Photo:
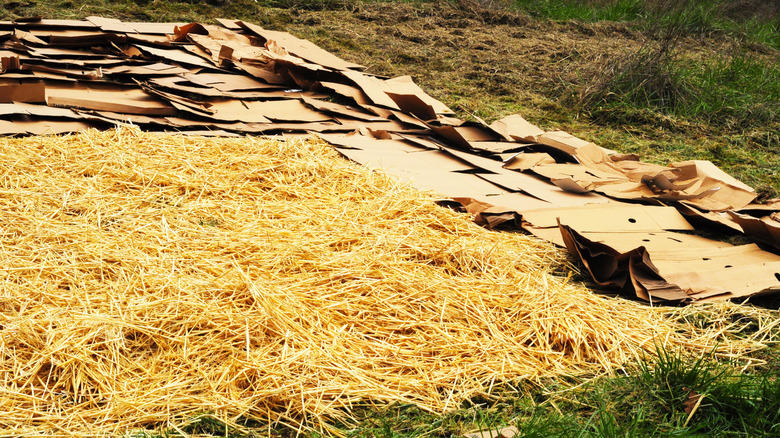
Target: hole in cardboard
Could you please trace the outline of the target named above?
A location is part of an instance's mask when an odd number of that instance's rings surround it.
[[[650,239],[642,239],[643,242],[650,242]]]
[[[712,260],[709,258],[706,257],[702,258],[702,260],[707,261]]]
[[[633,218],[630,218],[627,220],[631,223],[636,223],[637,221],[637,220]]]
[[[780,273],[776,273],[774,274],[777,280],[780,281]]]
[[[726,265],[725,268],[730,268],[734,266],[731,265]]]

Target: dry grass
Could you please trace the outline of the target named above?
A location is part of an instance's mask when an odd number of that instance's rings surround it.
[[[228,423],[241,417],[313,428],[332,418],[347,416],[350,404],[368,401],[408,401],[437,413],[455,407],[466,397],[489,391],[494,383],[522,378],[608,370],[659,344],[673,343],[707,350],[729,330],[695,332],[691,326],[674,323],[660,311],[635,303],[601,297],[550,273],[561,266],[562,254],[547,244],[525,236],[481,230],[463,216],[435,206],[429,198],[386,177],[345,162],[323,143],[295,141],[286,143],[260,139],[211,139],[149,134],[124,128],[104,133],[1,140],[0,149],[0,427],[4,434],[93,434],[180,425],[198,412],[211,412]],[[745,345],[724,342],[722,348],[737,351]]]

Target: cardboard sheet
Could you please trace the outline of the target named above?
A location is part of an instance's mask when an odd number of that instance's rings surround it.
[[[84,85],[68,86],[51,84],[46,86],[46,102],[49,106],[74,108],[103,111],[110,111],[134,114],[163,116],[176,114],[175,108],[169,104],[139,89],[127,87],[99,87]]]

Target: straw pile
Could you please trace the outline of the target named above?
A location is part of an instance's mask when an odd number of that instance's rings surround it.
[[[610,369],[656,343],[681,342],[691,336],[656,312],[638,304],[600,297],[551,273],[560,267],[561,253],[547,244],[518,234],[488,232],[470,223],[467,217],[436,206],[425,196],[382,175],[347,163],[323,143],[253,139],[212,139],[150,134],[124,128],[104,133],[93,131],[74,136],[3,139],[0,148],[1,204],[0,291],[0,429],[13,434],[93,434],[172,426],[199,412],[211,412],[227,421],[246,418],[309,426],[347,414],[350,404],[366,401],[410,401],[435,412],[454,408],[466,397],[489,391],[494,383],[528,377]],[[689,343],[707,344],[707,339],[687,339]]]

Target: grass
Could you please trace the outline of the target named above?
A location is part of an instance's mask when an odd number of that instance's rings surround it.
[[[501,397],[472,399],[455,411],[444,415],[431,414],[411,405],[364,406],[353,409],[354,422],[336,425],[329,431],[303,432],[303,436],[316,437],[338,435],[356,438],[441,437],[458,436],[479,430],[498,430],[510,426],[516,426],[520,437],[646,437],[650,436],[675,437],[735,437],[776,436],[780,431],[780,384],[776,372],[742,373],[730,364],[717,361],[712,357],[691,357],[680,351],[659,349],[653,357],[647,357],[621,374],[590,379],[550,380],[537,383],[519,382],[514,386],[508,385],[500,391]],[[235,437],[257,436],[258,428],[229,426],[214,417],[203,415],[192,419],[181,431],[169,430],[161,431],[159,436],[184,436],[180,433]],[[291,431],[264,429],[262,435],[285,436]]]
[[[638,27],[648,29],[656,28],[660,25],[682,24],[688,34],[707,34],[720,33],[768,45],[775,48],[780,48],[780,8],[772,7],[772,1],[696,0],[673,1],[669,0],[616,0],[606,1],[600,0],[572,1],[550,0],[514,0],[514,6],[518,9],[539,18],[555,20],[576,20],[586,22],[611,21],[634,22]]]
[[[711,125],[719,125],[721,129],[739,132],[758,126],[780,125],[780,64],[768,62],[743,53],[702,61],[689,59],[669,53],[669,49],[644,47],[636,53],[618,60],[601,77],[602,83],[587,92],[583,99],[593,118],[605,120],[616,119],[621,123],[630,123],[642,118],[643,111],[649,110],[667,115]]]
[[[612,377],[602,377],[572,388],[556,390],[560,383],[550,381],[545,385],[518,390],[498,401],[479,403],[435,420],[409,407],[394,407],[383,410],[373,410],[361,420],[358,433],[347,436],[405,437],[428,436],[449,436],[476,429],[494,429],[509,425],[517,426],[522,437],[616,437],[679,436],[775,436],[780,426],[780,383],[774,374],[747,374],[735,372],[734,368],[708,357],[690,357],[681,352],[659,349],[655,357],[645,359],[625,374]],[[420,428],[420,424],[431,424],[428,428]]]

